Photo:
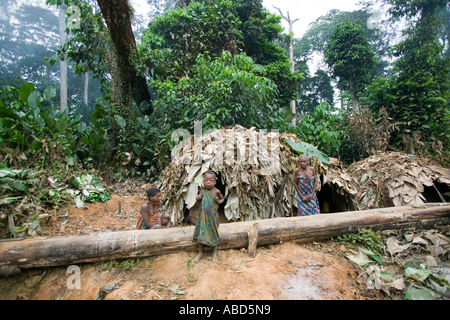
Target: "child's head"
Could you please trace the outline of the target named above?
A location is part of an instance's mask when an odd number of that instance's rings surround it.
[[[159,188],[149,188],[146,192],[149,201],[155,201],[160,202],[161,198],[161,192]]]
[[[215,186],[216,182],[216,174],[212,171],[208,170],[210,171],[206,171],[203,177],[204,188],[211,189]]]

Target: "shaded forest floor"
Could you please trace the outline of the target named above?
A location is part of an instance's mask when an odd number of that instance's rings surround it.
[[[0,278],[0,299],[7,300],[23,299],[27,300],[54,299],[68,300],[75,299],[89,300],[94,299],[117,300],[121,299],[144,300],[190,299],[195,300],[231,299],[242,300],[293,300],[297,299],[324,300],[403,299],[404,293],[394,290],[389,295],[379,290],[369,290],[362,275],[363,270],[345,257],[345,253],[348,248],[330,239],[326,241],[309,243],[287,242],[258,248],[256,257],[250,259],[246,249],[219,250],[219,262],[212,262],[210,251],[195,265],[191,259],[196,255],[195,251],[173,253],[153,257],[123,260],[116,260],[90,264],[80,264],[80,288],[69,289],[70,276],[67,267],[55,267],[28,269],[13,277]],[[105,231],[130,230],[134,228],[140,207],[145,201],[145,191],[148,186],[126,184],[116,185],[112,195],[112,199],[105,203],[86,203],[87,210],[75,208],[70,204],[49,216],[42,224],[44,228],[40,234],[45,236],[76,235]]]

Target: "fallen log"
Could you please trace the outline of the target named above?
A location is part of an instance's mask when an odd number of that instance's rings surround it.
[[[106,260],[131,258],[151,256],[180,251],[197,250],[197,243],[192,240],[194,227],[175,227],[152,230],[137,230],[95,233],[87,235],[73,236],[38,237],[8,240],[0,240],[0,267],[8,270],[38,267],[67,265],[102,261]],[[340,234],[356,232],[360,228],[369,226],[376,230],[380,230],[411,227],[431,227],[437,225],[447,225],[450,221],[450,204],[438,204],[434,203],[416,207],[408,206],[315,215],[316,216],[278,218],[244,222],[238,222],[221,224],[219,230],[219,249],[239,248],[248,247],[249,242],[248,231],[254,224],[258,222],[257,246],[274,244],[289,240],[308,241],[333,237]]]

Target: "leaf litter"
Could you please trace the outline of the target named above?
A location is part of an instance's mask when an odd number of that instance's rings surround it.
[[[357,279],[366,285],[368,289],[380,290],[389,296],[411,300],[424,300],[434,299],[445,300],[450,299],[450,265],[449,261],[450,241],[448,237],[450,233],[449,225],[439,229],[423,230],[412,229],[404,230],[392,230],[384,231],[384,237],[385,250],[384,254],[378,254],[361,246],[349,249],[344,256],[362,269]]]

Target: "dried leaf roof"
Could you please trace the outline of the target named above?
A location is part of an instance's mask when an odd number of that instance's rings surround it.
[[[434,163],[429,159],[414,156],[398,152],[383,152],[352,164],[347,169],[357,180],[360,186],[360,192],[358,196],[358,204],[360,209],[367,209],[391,206],[414,205],[422,205],[426,200],[424,194],[425,187],[435,187],[435,181],[450,185],[450,169],[439,166]]]
[[[208,170],[214,171],[217,175],[225,189],[224,195],[226,199],[225,215],[228,220],[243,221],[276,217],[291,216],[296,192],[292,180],[293,171],[298,165],[298,155],[283,140],[287,138],[295,142],[301,142],[294,134],[281,134],[274,132],[267,133],[238,126],[224,128],[207,133],[197,137],[192,136],[178,149],[171,162],[163,171],[158,185],[163,192],[161,210],[172,215],[172,221],[177,224],[183,220],[183,213],[185,208],[189,209],[195,205],[195,198],[203,184],[203,174]],[[357,193],[356,182],[345,170],[337,159],[332,159],[330,164],[321,163],[317,158],[311,158],[311,165],[315,168],[317,176],[316,181],[322,180],[324,184],[330,184],[337,193],[348,198],[348,203],[352,203]],[[321,186],[318,182],[317,189],[320,190]]]

